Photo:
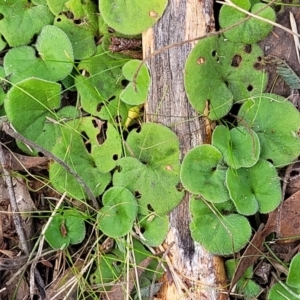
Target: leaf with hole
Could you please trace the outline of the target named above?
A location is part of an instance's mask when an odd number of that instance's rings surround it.
[[[139,222],[138,226],[142,234],[141,241],[146,245],[152,247],[156,247],[162,244],[166,237],[168,232],[169,226],[168,216],[167,215],[161,216],[158,215],[154,216],[155,215],[145,216],[140,215],[138,216]]]
[[[43,27],[42,31],[38,37],[35,47],[36,49],[30,46],[23,46],[10,49],[4,57],[4,67],[7,75],[11,75],[10,80],[14,83],[18,82],[29,77],[36,77],[51,81],[56,81],[61,80],[70,74],[73,68],[73,63],[74,59],[72,45],[66,34],[60,29],[54,26],[48,25]],[[37,49],[38,56],[35,54]]]
[[[227,167],[222,165],[222,154],[218,149],[211,145],[201,145],[194,148],[187,153],[183,160],[180,177],[183,185],[185,189],[194,194],[199,194],[209,201],[217,203],[229,200],[229,195],[225,183],[226,171]]]
[[[0,6],[0,33],[6,40],[10,47],[14,47],[24,45],[30,43],[35,34],[39,33],[43,26],[48,24],[52,24],[53,20],[53,16],[46,5],[32,5],[27,1],[5,0],[7,1],[1,1]]]
[[[112,179],[110,173],[101,173],[96,166],[93,158],[85,144],[87,136],[95,139],[97,128],[95,128],[92,119],[88,117],[88,123],[85,122],[85,118],[74,120],[60,126],[60,137],[56,140],[56,144],[52,149],[52,154],[65,161],[68,166],[76,172],[87,185],[96,197],[103,193],[105,189]],[[72,197],[78,199],[86,199],[86,193],[78,182],[76,178],[72,175],[62,166],[59,163],[55,162],[50,164],[49,171],[50,180],[55,189],[61,192],[66,192]]]
[[[64,210],[63,212],[55,214],[47,229],[45,233],[45,238],[51,247],[55,249],[61,249],[64,245],[64,248],[68,247],[70,243],[71,244],[78,244],[82,242],[85,236],[86,231],[85,228],[84,219],[82,215],[78,211],[74,210]]]
[[[263,52],[258,45],[248,45],[232,43],[221,37],[214,36],[200,40],[190,53],[186,62],[184,80],[185,87],[188,98],[193,108],[201,114],[207,115],[212,120],[220,119],[228,113],[231,108],[233,103],[245,99],[251,95],[258,93],[266,87],[267,81],[267,76],[263,71],[261,64],[261,59]]]
[[[274,166],[267,161],[260,159],[255,165],[250,168],[241,168],[237,170],[229,168],[226,175],[226,184],[228,188],[230,196],[234,203],[238,212],[244,215],[252,215],[259,211],[261,213],[267,213],[272,211],[279,205],[282,196],[281,193],[280,179]]]
[[[139,67],[142,62],[138,60],[130,60],[123,66],[122,71],[125,78],[131,82],[126,86],[124,90],[120,95],[120,99],[124,102],[130,105],[136,105],[143,104],[147,99],[148,90],[150,85],[150,76],[147,67],[143,64],[139,70]]]
[[[150,123],[146,123],[138,130],[132,130],[129,134],[126,143],[127,156],[119,160],[116,171],[113,176],[113,184],[126,187],[138,198],[139,208],[139,213],[143,215],[148,215],[148,213],[153,211],[160,215],[168,213],[177,206],[183,197],[183,192],[176,190],[180,180],[179,177],[180,168],[179,157],[179,143],[177,135],[166,127],[159,124]]]
[[[251,236],[251,227],[246,217],[234,213],[234,208],[231,201],[220,203],[216,203],[213,207],[212,205],[208,206],[205,202],[199,199],[191,199],[191,207],[192,221],[190,225],[191,234],[193,239],[201,244],[208,251],[213,254],[220,255],[229,255],[242,249],[248,242]]]
[[[119,133],[116,128],[112,125],[108,123],[107,126],[106,136],[106,140],[101,144],[98,143],[92,146],[91,154],[95,161],[97,167],[100,172],[105,173],[110,171],[116,167],[117,161],[121,158],[122,150],[121,139]]]
[[[99,117],[101,108],[104,105],[109,105],[110,101],[118,98],[120,93],[124,88],[122,84],[123,75],[122,70],[123,65],[129,60],[127,59],[116,59],[111,57],[105,53],[100,44],[97,48],[95,55],[79,63],[78,70],[82,71],[84,75],[80,75],[76,76],[75,81],[76,87],[80,96],[82,108],[87,112]]]
[[[108,25],[118,32],[128,35],[134,35],[139,34],[151,27],[155,24],[162,15],[167,5],[168,1],[166,0],[159,0],[145,1],[142,3],[138,0],[127,0],[123,1],[117,0],[101,0],[99,3],[99,9],[104,20]]]
[[[251,167],[258,161],[260,152],[260,145],[258,137],[256,133],[249,128],[241,126],[236,127],[230,130],[225,126],[221,125],[217,126],[213,132],[212,139],[212,145],[218,149],[222,153],[225,163],[233,169],[237,169],[241,167]]]
[[[89,26],[84,26],[81,24],[77,24],[72,20],[68,19],[65,15],[59,15],[55,20],[54,25],[64,31],[68,37],[72,45],[74,53],[74,58],[78,60],[85,59],[93,55],[96,51],[96,46],[94,38],[95,33],[93,28]]]
[[[253,17],[252,17],[237,25],[233,28],[224,32],[224,36],[229,40],[236,43],[253,44],[264,39],[272,30],[273,26],[266,21]],[[251,5],[250,1],[236,1],[231,1],[236,4],[244,10],[249,11],[253,14],[257,14],[260,18],[271,21],[275,22],[276,16],[274,10],[269,6],[265,4],[261,3],[256,3]],[[249,16],[244,12],[240,11],[236,8],[223,5],[220,11],[219,16],[219,21],[221,28],[227,28],[247,18]]]
[[[296,108],[288,101],[282,97],[274,94],[264,94],[252,98],[246,101],[239,110],[238,117],[239,125],[247,126],[256,132],[260,141],[261,149],[260,157],[264,159],[272,161],[275,166],[281,166],[289,164],[300,155],[300,140],[298,134],[300,126],[300,115]]]
[[[127,189],[123,187],[118,186],[114,186],[108,190],[104,193],[102,198],[103,206],[98,213],[97,220],[98,218],[98,226],[101,231],[106,235],[110,237],[115,238],[123,236],[131,231],[134,222],[137,216],[138,208],[137,202],[135,198],[131,192]]]

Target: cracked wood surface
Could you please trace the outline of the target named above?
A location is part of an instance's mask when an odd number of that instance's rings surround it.
[[[185,61],[191,49],[196,43],[186,43],[162,52],[146,61],[151,73],[151,82],[150,92],[145,109],[146,121],[160,123],[171,128],[178,136],[180,141],[181,159],[191,148],[203,143],[206,139],[205,121],[193,110],[188,101],[185,93],[183,81]],[[191,239],[189,225],[191,217],[189,211],[189,200],[190,196],[187,192],[182,202],[170,215],[171,227],[166,241],[167,245],[174,241],[176,245],[172,247],[170,258],[173,266],[182,282],[188,287],[188,292],[182,290],[171,279],[163,288],[160,295],[161,299],[201,299],[220,300],[227,299],[227,294],[220,288],[224,286],[225,278],[224,266],[221,258],[208,254],[205,249]],[[164,14],[155,26],[143,33],[143,58],[149,57],[154,51],[175,43],[200,36],[214,30],[213,0],[170,0]]]

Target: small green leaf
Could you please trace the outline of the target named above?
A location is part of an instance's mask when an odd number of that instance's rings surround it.
[[[101,231],[107,236],[115,238],[123,236],[131,231],[133,224],[138,212],[138,208],[136,200],[130,191],[123,187],[115,186],[106,191],[103,195],[103,203],[104,207],[99,211],[98,216],[98,225]]]
[[[14,47],[28,44],[31,40],[35,34],[37,34],[41,30],[44,25],[51,24],[53,21],[53,16],[46,5],[31,5],[28,1],[20,0],[7,0],[5,1],[1,1],[0,6],[0,12],[1,16],[0,25],[0,32],[8,43],[10,47]]]
[[[85,230],[85,226],[83,217],[78,211],[74,210],[65,210],[63,213],[59,213],[54,216],[45,233],[45,238],[52,248],[59,249],[65,245],[66,248],[70,244],[77,244],[82,242],[85,236],[86,231]]]
[[[225,126],[217,126],[213,132],[212,141],[212,145],[216,147],[223,155],[225,163],[231,167],[235,169],[242,167],[251,167],[258,161],[260,152],[260,145],[259,140],[257,134],[253,131],[242,126],[239,126],[230,130]]]
[[[231,29],[224,32],[225,37],[229,40],[236,43],[253,44],[264,39],[271,31],[274,26],[262,20],[252,17],[250,19],[238,25]],[[227,28],[240,21],[246,18],[247,14],[227,5],[223,5],[220,11],[219,16],[219,21],[221,28]],[[276,18],[275,12],[271,7],[261,3],[256,3],[251,8],[251,13],[256,14],[261,18],[275,22]],[[245,10],[249,10],[251,5],[249,1],[244,0],[242,4],[241,1],[232,1]]]
[[[113,176],[113,184],[126,187],[138,198],[139,204],[139,214],[146,215],[154,211],[159,215],[165,214],[169,212],[177,206],[183,197],[183,193],[178,191],[176,187],[179,183],[179,174],[180,170],[179,157],[179,144],[178,137],[169,129],[159,124],[149,123],[144,123],[139,131],[135,130],[130,132],[126,141],[127,150],[127,154],[135,157],[125,157],[118,161],[117,169]]]
[[[229,200],[229,197],[227,189],[225,185],[226,167],[221,165],[222,156],[221,152],[211,145],[201,145],[190,150],[184,158],[182,163],[181,174],[181,180],[185,189],[194,194],[199,194],[209,201],[217,203]]]
[[[281,166],[289,164],[300,155],[300,140],[298,134],[300,126],[300,115],[296,108],[288,101],[282,97],[272,94],[263,94],[257,97],[254,97],[246,101],[242,106],[238,114],[238,121],[240,125],[246,125],[256,132],[260,141],[261,149],[260,157],[267,160],[271,160],[275,166]]]
[[[7,75],[11,75],[10,80],[15,83],[20,81],[29,77],[36,77],[51,81],[58,81],[70,74],[73,68],[73,61],[74,59],[72,46],[70,41],[65,33],[55,26],[48,25],[44,26],[38,38],[35,46],[38,53],[38,57],[36,56],[35,49],[29,46],[25,46],[14,48],[8,51],[4,58],[4,67]]]
[[[112,282],[114,281],[120,277],[124,268],[124,257],[122,257],[122,253],[114,249],[113,253],[111,253],[104,255],[99,255],[97,263],[97,268],[95,272],[90,275],[89,279],[92,284],[96,284],[100,285],[99,288],[101,290],[109,290],[109,285],[108,287],[102,284]]]
[[[275,168],[272,164],[264,160],[259,160],[257,164],[250,168],[241,168],[237,170],[230,168],[227,170],[226,181],[230,196],[234,203],[239,213],[245,215],[252,215],[259,211],[261,213],[267,213],[274,210],[279,204],[282,199],[280,181]]]
[[[140,230],[142,233],[142,240],[143,244],[148,245],[146,246],[156,247],[162,244],[166,237],[168,232],[169,226],[168,216],[167,215],[163,216],[156,216],[154,217],[153,215],[147,216],[143,216],[139,215],[138,218],[140,220],[139,225]]]
[[[286,283],[290,286],[294,288],[300,289],[300,280],[299,276],[300,262],[300,252],[293,257],[293,258],[290,264],[289,271]]]
[[[251,236],[251,227],[246,217],[232,213],[233,209],[231,201],[229,201],[222,203],[218,203],[210,207],[201,200],[197,200],[193,199],[191,202],[191,207],[192,221],[190,225],[191,234],[193,239],[205,247],[206,250],[213,254],[222,255],[228,255],[238,251],[244,247],[248,242]]]
[[[166,0],[159,0],[145,1],[142,3],[138,0],[127,0],[123,1],[117,0],[101,0],[99,3],[99,9],[104,20],[107,24],[118,32],[128,35],[135,35],[141,33],[145,30],[153,26],[162,15],[167,5],[168,1]]]
[[[139,71],[138,69],[142,61],[136,60],[131,60],[125,64],[122,69],[123,74],[126,79],[130,81],[130,82],[125,89],[120,95],[121,100],[126,103],[132,105],[136,105],[143,104],[147,100],[147,96],[150,83],[150,76],[146,66],[143,64]],[[137,75],[135,79],[136,72]]]
[[[214,120],[219,119],[226,115],[232,107],[233,102],[241,101],[254,94],[264,89],[267,83],[267,76],[259,66],[263,52],[259,46],[255,44],[251,45],[238,44],[227,41],[222,37],[213,36],[202,40],[192,49],[186,62],[184,82],[187,95],[190,102],[194,109],[202,114],[208,114],[209,118]]]
[[[246,271],[242,277],[237,283],[236,286],[236,291],[237,293],[242,294],[245,300],[251,300],[255,298],[255,300],[260,293],[262,289],[261,287],[252,280],[251,279],[253,275],[253,268],[251,265]],[[227,273],[229,279],[230,281],[233,277],[237,266],[237,261],[234,259],[230,259],[225,262],[225,265]]]

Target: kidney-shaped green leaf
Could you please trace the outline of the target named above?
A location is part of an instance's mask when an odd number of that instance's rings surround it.
[[[120,99],[124,102],[131,105],[138,105],[143,103],[147,100],[147,96],[150,83],[150,76],[147,68],[143,63],[142,68],[138,69],[142,61],[136,60],[131,60],[123,66],[122,71],[124,76],[127,80],[131,81],[126,87],[124,91],[120,95]],[[135,77],[136,74],[136,79]]]
[[[156,247],[162,244],[166,237],[168,232],[169,226],[168,216],[167,215],[163,216],[152,216],[154,215],[147,216],[143,216],[139,215],[138,218],[140,220],[139,225],[140,230],[142,233],[141,241],[147,246]]]
[[[218,203],[213,206],[208,207],[202,200],[197,200],[193,199],[191,202],[191,207],[192,221],[190,225],[191,233],[193,239],[205,247],[210,253],[220,255],[228,255],[238,251],[244,247],[248,242],[251,236],[251,228],[247,219],[243,216],[237,214],[231,213],[233,209],[231,201],[229,201],[222,203]]]
[[[78,211],[74,210],[66,210],[62,213],[59,213],[54,216],[45,233],[45,238],[52,248],[59,249],[63,246],[67,247],[70,244],[77,244],[82,242],[85,236],[86,231],[85,228],[84,219],[82,215]]]
[[[0,2],[0,12],[1,16],[0,25],[0,32],[11,47],[21,46],[22,45],[29,44],[35,33],[36,34],[41,30],[44,25],[51,24],[53,20],[53,16],[46,5],[32,5],[29,1],[23,0],[7,0]]]
[[[287,279],[287,283],[288,285],[298,289],[300,289],[299,268],[300,270],[300,252],[293,257],[293,258],[290,264],[289,271]]]
[[[253,17],[238,25],[231,29],[224,32],[225,37],[231,41],[238,43],[253,44],[264,39],[271,31],[274,26],[264,21]],[[238,22],[246,18],[247,14],[227,5],[223,5],[220,11],[219,16],[219,20],[221,28],[225,28],[229,27]],[[244,1],[243,5],[241,5],[241,1],[234,0],[236,1],[232,1],[242,8],[248,11],[250,9],[251,13],[256,14],[261,18],[268,20],[275,21],[276,17],[274,10],[269,6],[265,4],[261,3],[256,3],[251,7],[250,1]]]
[[[256,132],[260,141],[261,149],[260,157],[272,161],[276,167],[289,164],[300,155],[300,140],[298,134],[300,126],[300,115],[296,108],[288,101],[282,97],[272,94],[262,94],[262,95],[248,100],[243,104],[238,114],[238,120],[240,125],[247,124],[252,130]]]
[[[168,2],[167,0],[159,0],[145,1],[141,2],[138,0],[101,0],[99,3],[99,9],[103,18],[107,24],[118,32],[128,35],[135,35],[141,33],[148,28],[152,27],[162,15],[165,9]]]
[[[216,202],[224,202],[230,199],[229,197],[227,189],[225,185],[226,167],[221,165],[222,156],[221,152],[211,145],[201,145],[190,150],[184,158],[182,163],[181,174],[181,180],[185,189],[194,194],[199,194],[209,201]]]
[[[51,81],[56,81],[61,80],[71,73],[73,66],[73,61],[74,59],[72,45],[66,34],[60,29],[54,26],[49,25],[44,26],[38,38],[35,46],[38,53],[37,57],[34,47],[25,46],[14,48],[8,51],[4,58],[4,67],[7,75],[11,75],[10,80],[15,83],[29,77],[36,77]]]
[[[29,78],[20,82],[16,85],[12,87],[8,93],[4,103],[6,113],[9,120],[15,129],[21,134],[27,138],[39,144],[43,144],[43,147],[49,150],[55,142],[53,133],[50,134],[53,136],[52,143],[48,138],[44,139],[43,137],[53,124],[46,122],[48,116],[55,120],[56,118],[53,110],[58,109],[60,105],[60,97],[61,87],[59,84],[35,78]]]
[[[267,213],[275,209],[279,204],[281,200],[281,190],[280,181],[275,168],[272,164],[264,160],[259,160],[255,165],[250,168],[241,168],[237,170],[229,168],[226,175],[226,182],[230,196],[234,203],[238,212],[244,215],[252,215],[259,211],[261,213]]]
[[[186,62],[184,82],[187,95],[190,102],[194,109],[203,115],[208,108],[208,117],[211,119],[219,119],[228,113],[231,108],[233,102],[239,101],[248,97],[252,94],[257,93],[264,89],[267,83],[267,77],[260,67],[260,63],[263,52],[257,44],[249,45],[234,43],[228,41],[222,37],[213,36],[202,40],[193,48]]]
[[[149,123],[144,123],[139,131],[135,130],[130,132],[126,142],[127,148],[127,155],[135,157],[124,157],[118,163],[117,171],[113,175],[113,184],[126,187],[138,198],[139,208],[140,214],[145,215],[154,210],[159,215],[166,214],[178,205],[183,196],[183,192],[179,192],[176,187],[180,183],[179,174],[180,170],[179,155],[179,142],[177,136],[169,129],[159,124]]]
[[[135,198],[131,192],[127,189],[123,187],[118,186],[114,186],[108,190],[103,194],[103,208],[99,211],[98,216],[98,225],[101,231],[107,236],[115,238],[123,236],[131,231],[133,223],[136,218],[138,210],[137,202]]]
[[[229,166],[235,169],[242,167],[251,167],[258,161],[260,152],[260,145],[258,137],[256,133],[249,128],[239,126],[230,130],[225,126],[221,125],[216,127],[213,133],[212,140],[212,145],[216,147],[223,154],[224,160]]]

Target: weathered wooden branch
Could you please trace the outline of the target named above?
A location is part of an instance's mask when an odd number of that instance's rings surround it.
[[[151,73],[152,82],[149,96],[145,109],[146,121],[160,123],[171,128],[179,136],[182,158],[189,150],[197,145],[204,143],[206,136],[205,122],[191,107],[186,97],[183,80],[185,61],[191,49],[195,43],[186,43],[162,52],[146,61]],[[225,278],[223,264],[220,258],[208,254],[203,247],[193,241],[189,229],[189,225],[191,217],[189,211],[189,199],[191,195],[186,193],[184,200],[170,215],[171,226],[166,243],[176,242],[172,249],[171,261],[174,268],[184,284],[189,287],[187,294],[179,288],[172,282],[166,284],[160,296],[164,299],[205,299],[216,300],[227,299],[227,295],[221,290],[224,285]],[[200,36],[214,30],[213,0],[170,0],[163,16],[155,26],[143,34],[143,55],[145,59],[155,51],[169,45]]]

